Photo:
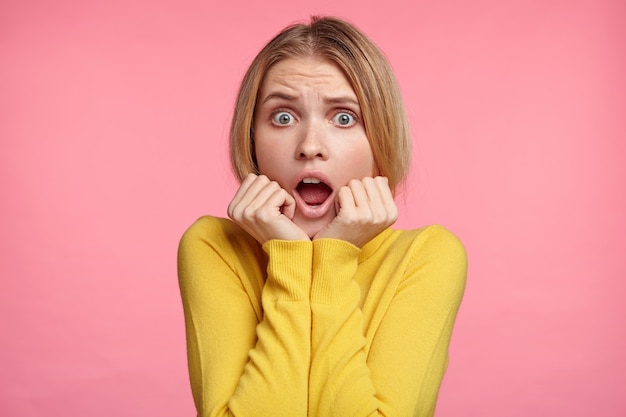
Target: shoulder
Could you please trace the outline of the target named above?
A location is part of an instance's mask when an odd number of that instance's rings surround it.
[[[448,229],[440,225],[431,225],[413,230],[399,230],[394,232],[397,236],[395,244],[403,247],[397,250],[404,249],[409,262],[408,268],[415,270],[429,271],[429,275],[438,280],[446,281],[450,284],[464,286],[467,272],[467,256],[465,248],[460,239]]]
[[[452,232],[446,228],[440,225],[430,225],[418,229],[397,231],[400,235],[399,239],[412,247],[413,251],[424,253],[434,256],[440,256],[448,258],[457,258],[460,260],[466,260],[466,252],[464,246],[458,237]]]
[[[192,223],[190,227],[183,233],[183,239],[193,237],[214,237],[225,236],[234,233],[238,233],[237,229],[241,230],[240,228],[228,219],[211,216],[202,216]]]
[[[196,220],[182,235],[179,246],[179,253],[187,251],[194,251],[197,247],[212,248],[219,252],[228,250],[237,251],[249,249],[258,250],[258,243],[251,236],[238,226],[228,219],[210,216],[203,216]]]

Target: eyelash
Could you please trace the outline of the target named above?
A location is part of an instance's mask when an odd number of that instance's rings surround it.
[[[289,124],[283,124],[277,123],[276,118],[279,114],[284,113],[288,114],[294,121],[296,118],[290,111],[282,109],[277,109],[271,113],[269,118],[271,123],[278,127],[285,127],[291,125]]]
[[[348,128],[359,122],[360,120],[356,113],[350,110],[346,109],[340,109],[335,112],[331,120],[334,120],[338,116],[342,114],[347,114],[353,118],[352,123],[345,126],[335,123],[338,127],[343,128]],[[294,121],[297,118],[291,113],[293,112],[283,109],[278,109],[269,114],[271,115],[269,117],[271,123],[278,127],[283,127],[290,126],[292,123],[286,124],[281,124],[276,121],[276,118],[279,114],[284,113],[288,114]]]
[[[352,119],[352,123],[348,125],[343,125],[337,124],[338,127],[343,128],[348,128],[353,126],[360,121],[359,120],[359,119],[355,112],[346,109],[342,109],[342,110],[337,111],[332,118],[333,120],[339,116],[339,115],[344,114],[350,115]]]

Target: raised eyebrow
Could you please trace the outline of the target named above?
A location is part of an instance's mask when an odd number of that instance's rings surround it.
[[[325,97],[324,100],[326,103],[335,104],[343,104],[345,103],[354,105],[360,107],[360,105],[357,99],[353,97],[347,96],[340,96],[338,97]],[[265,97],[261,102],[265,103],[271,100],[279,99],[280,100],[293,101],[297,99],[297,97],[290,95],[286,93],[278,92],[272,92]]]
[[[349,96],[341,96],[339,97],[325,97],[324,100],[326,103],[335,104],[351,104],[360,108],[360,105],[357,99],[353,97]]]
[[[274,92],[269,94],[263,99],[262,103],[265,103],[271,100],[277,100],[275,99],[281,100],[292,101],[296,100],[296,97],[285,93],[278,92]]]

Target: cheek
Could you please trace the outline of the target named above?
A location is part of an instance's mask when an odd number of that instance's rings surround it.
[[[346,164],[346,169],[349,165],[353,177],[358,177],[375,176],[378,172],[371,147],[365,131],[363,127],[359,125],[358,128],[351,132],[351,136],[348,141],[343,142],[350,145],[341,153]]]
[[[348,150],[345,156],[345,163],[350,166],[350,170],[354,172],[354,176],[356,177],[375,176],[378,170],[374,162],[374,158],[369,143],[365,143]]]
[[[261,152],[257,152],[256,156],[257,164],[259,171],[259,173],[267,176],[271,178],[272,176],[272,169],[276,164],[272,155],[273,154],[262,151]]]
[[[255,131],[253,144],[254,148],[254,155],[260,174],[268,175],[263,171],[266,171],[268,167],[272,166],[272,158],[274,154],[271,148],[269,143],[265,140],[265,134],[262,128],[258,128],[255,122],[254,130]]]
[[[267,176],[271,179],[278,179],[280,171],[280,167],[285,165],[284,149],[282,149],[274,143],[273,146],[261,140],[255,143],[255,152],[258,169],[259,169],[259,173]]]

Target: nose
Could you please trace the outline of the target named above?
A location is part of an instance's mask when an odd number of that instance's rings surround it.
[[[302,128],[296,149],[296,159],[302,160],[319,158],[325,160],[328,156],[324,138],[323,127],[320,122],[311,122],[301,126]]]

